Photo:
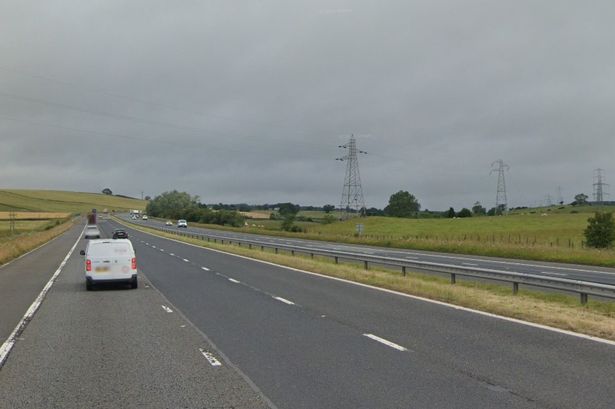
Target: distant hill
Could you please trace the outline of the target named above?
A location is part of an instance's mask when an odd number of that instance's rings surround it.
[[[73,213],[90,211],[93,207],[100,211],[105,209],[112,210],[145,209],[147,202],[142,200],[99,193],[76,192],[48,190],[4,189],[0,189],[0,211],[36,211],[69,212]]]

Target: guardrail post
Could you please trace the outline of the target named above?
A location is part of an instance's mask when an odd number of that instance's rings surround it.
[[[248,245],[250,250],[251,248],[252,250],[252,244],[250,243]]]
[[[262,252],[263,250],[264,252],[264,246],[262,245],[260,247]]]
[[[364,261],[364,269],[367,270],[368,270],[369,266],[368,265],[368,261]]]
[[[311,260],[312,259],[314,258],[314,253],[310,253]]]
[[[451,273],[451,280],[450,278],[451,284],[455,284],[456,282],[456,275],[455,273]]]
[[[515,282],[513,282],[513,293],[515,296],[518,292],[519,288],[519,283]]]
[[[207,240],[209,243],[211,239],[208,235]]]
[[[588,300],[588,294],[586,293],[580,293],[580,301],[582,305],[583,305],[587,304]]]
[[[239,242],[237,243],[240,248],[241,246],[241,242]]]
[[[274,248],[275,254],[278,254],[278,248],[276,247]]]
[[[291,250],[291,255],[294,256],[295,255],[295,251],[293,250]]]
[[[336,264],[340,263],[339,262],[338,257],[336,256],[334,257],[335,263]]]
[[[402,266],[402,275],[405,276],[407,275],[406,268],[406,266]]]

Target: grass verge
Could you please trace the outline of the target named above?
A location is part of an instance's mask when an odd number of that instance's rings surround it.
[[[367,271],[358,266],[350,264],[335,264],[327,259],[317,257],[313,259],[299,255],[281,254],[231,245],[222,245],[174,235],[146,227],[133,225],[116,219],[115,220],[134,229],[208,248],[220,250],[290,267],[345,279],[478,310],[611,340],[615,340],[615,303],[592,300],[585,306],[580,305],[577,296],[523,289],[516,295],[512,295],[510,287],[480,282],[458,281],[456,285],[451,285],[447,279],[431,275],[411,273],[405,278],[395,271],[375,268]]]
[[[0,266],[22,255],[35,248],[40,246],[70,229],[74,224],[73,220],[67,219],[62,223],[49,228],[44,230],[31,232],[22,234],[4,241],[0,242]]]

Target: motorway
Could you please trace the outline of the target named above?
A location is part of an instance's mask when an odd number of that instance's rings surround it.
[[[438,263],[453,266],[479,268],[539,275],[615,285],[615,269],[590,266],[496,258],[492,257],[472,256],[453,254],[388,248],[300,239],[209,229],[190,226],[182,231],[211,235],[226,239],[233,239],[256,240],[272,244],[292,245],[305,247],[315,250],[332,250],[357,253],[366,255]],[[130,222],[159,228],[167,228],[173,230],[178,230],[175,226],[169,227],[159,220],[151,219],[147,221],[137,220],[129,220]],[[128,215],[119,215],[124,219],[128,220]]]
[[[78,256],[79,245],[69,259],[36,315],[20,336],[0,373],[0,408],[63,407],[257,408],[261,407],[300,408],[612,408],[615,401],[615,345],[582,338],[409,297],[202,248],[128,229],[138,257],[140,283],[138,291],[112,287],[92,292],[85,292],[82,256]],[[47,263],[50,276],[72,245],[68,237],[57,258]],[[104,235],[120,225],[110,220],[98,223]],[[0,320],[12,315],[4,312],[5,299],[0,299]],[[14,262],[0,269],[0,280],[13,268]],[[37,251],[21,259],[41,260]],[[75,238],[79,231],[73,230],[65,236]]]

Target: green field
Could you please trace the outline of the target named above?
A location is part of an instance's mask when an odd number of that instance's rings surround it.
[[[249,224],[243,231],[273,235],[388,247],[526,259],[610,266],[615,266],[615,251],[590,249],[585,247],[584,229],[587,225],[587,220],[596,210],[615,212],[615,207],[604,207],[586,206],[582,207],[562,206],[547,208],[536,208],[517,210],[506,216],[459,218],[445,218],[413,219],[382,217],[355,218],[345,221],[328,224],[301,222],[296,223],[306,230],[303,234],[279,231],[280,222],[247,220]],[[304,217],[314,217],[315,222],[325,212],[302,212]],[[356,234],[356,224],[364,224],[364,229],[361,235]]]
[[[109,210],[123,211],[131,209],[144,209],[147,202],[136,199],[131,199],[97,193],[74,192],[47,190],[36,190],[6,189],[0,191],[0,211],[41,211],[56,212],[85,213],[96,207],[100,212],[105,208]]]

